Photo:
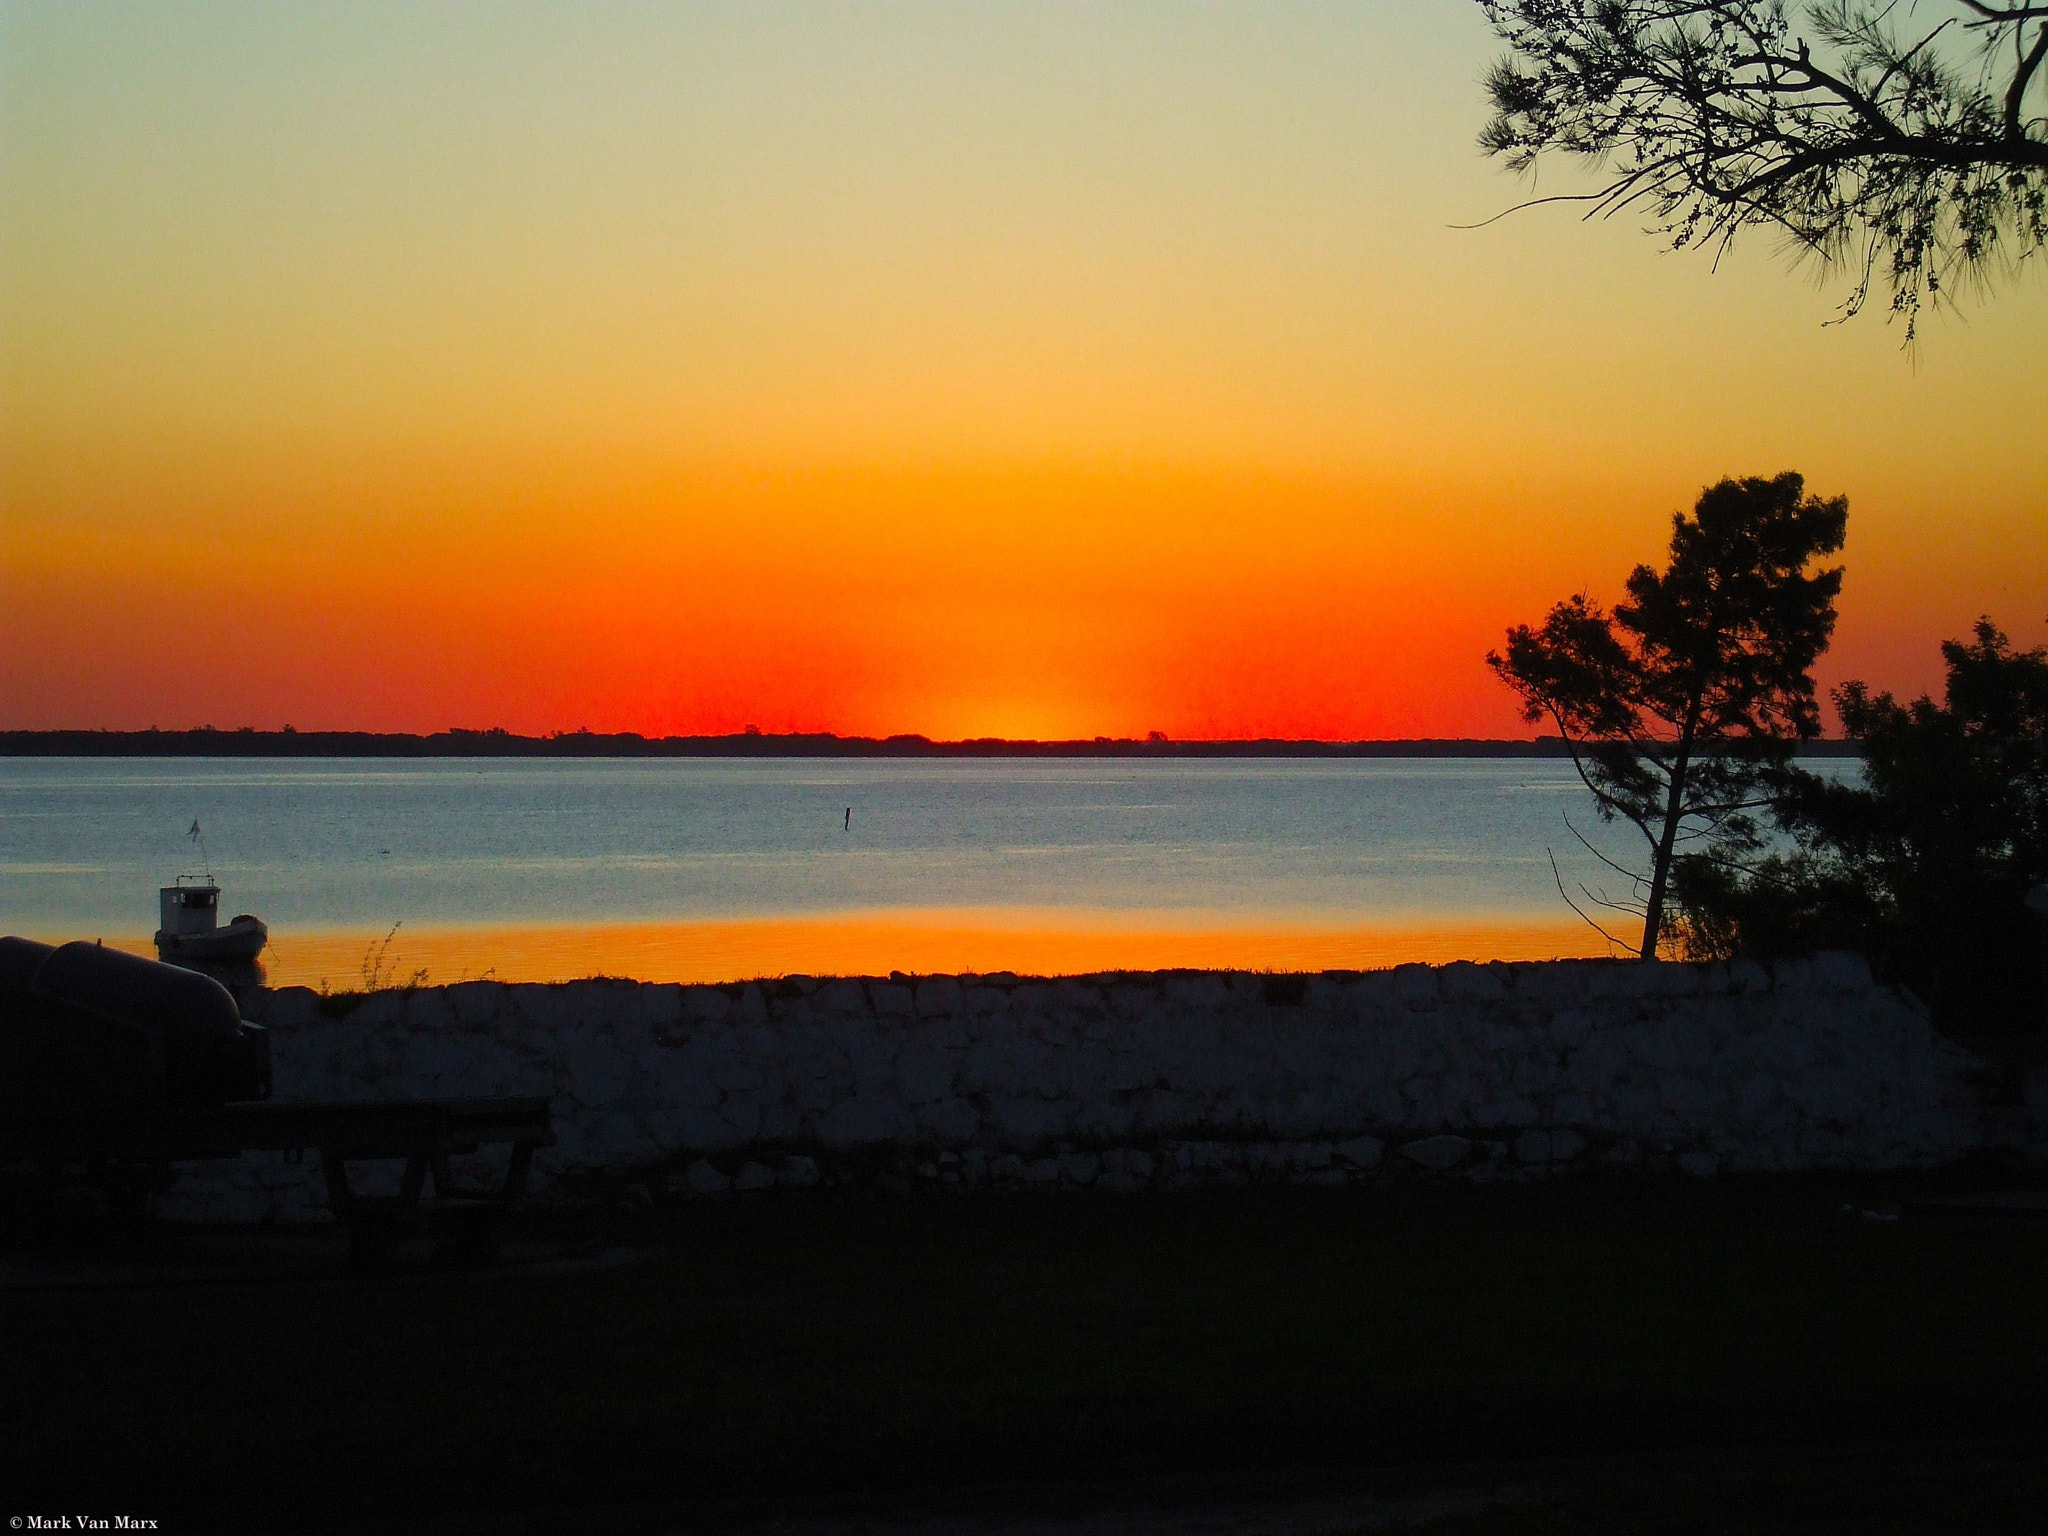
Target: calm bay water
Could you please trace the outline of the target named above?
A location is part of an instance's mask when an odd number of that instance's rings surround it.
[[[1588,832],[1595,824],[1569,764],[1540,760],[830,761],[664,760],[659,761],[0,759],[0,928],[47,938],[94,937],[140,947],[155,925],[155,887],[202,865],[187,828],[199,821],[226,913],[255,911],[272,925],[271,979],[355,985],[376,936],[403,925],[381,958],[384,970],[542,978],[602,972],[696,979],[796,971],[1071,970],[1180,963],[1292,967],[1605,951],[1560,904],[1546,851],[1591,882],[1594,862],[1575,845],[1563,815]]]

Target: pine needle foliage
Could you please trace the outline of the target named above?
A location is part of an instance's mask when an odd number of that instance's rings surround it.
[[[1485,77],[1494,112],[1480,146],[1524,174],[1553,151],[1590,163],[1607,180],[1596,192],[1558,200],[1586,203],[1589,217],[1641,209],[1674,247],[1725,247],[1746,227],[1774,228],[1794,249],[1851,274],[1845,315],[1862,310],[1874,280],[1886,283],[1910,344],[1921,309],[1965,282],[1988,283],[2038,253],[2048,236],[2048,7],[2040,0],[1566,0],[1479,0],[1508,52]]]

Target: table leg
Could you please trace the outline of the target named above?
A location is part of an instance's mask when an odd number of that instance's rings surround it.
[[[513,1145],[502,1196],[507,1200],[516,1200],[522,1198],[525,1192],[534,1148],[531,1142],[518,1142]]]
[[[322,1148],[321,1155],[322,1169],[326,1185],[330,1209],[339,1217],[347,1215],[354,1208],[354,1197],[347,1178],[345,1159]]]

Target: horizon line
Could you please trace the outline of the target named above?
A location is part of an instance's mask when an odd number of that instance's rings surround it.
[[[193,756],[596,757],[728,756],[732,757],[1099,756],[1146,757],[1254,756],[1435,756],[1564,757],[1569,753],[1564,737],[1548,734],[1530,738],[1418,737],[1333,740],[1282,737],[1171,739],[1156,731],[1147,736],[1040,739],[989,737],[937,740],[918,733],[846,737],[834,732],[765,732],[750,728],[736,733],[650,736],[635,731],[594,732],[586,728],[528,736],[502,728],[449,727],[432,733],[397,732],[198,727],[165,729],[59,728],[0,731],[0,756]],[[1799,751],[1831,755],[1856,747],[1842,738],[1816,738],[1796,744]]]

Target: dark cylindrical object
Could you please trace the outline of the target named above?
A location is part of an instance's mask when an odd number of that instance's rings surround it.
[[[38,1118],[78,1111],[205,1105],[267,1097],[270,1091],[268,1031],[242,1021],[234,999],[218,982],[197,973],[80,941],[54,948],[11,937],[0,939],[0,1093],[10,1107]]]
[[[0,1007],[6,1006],[9,1000],[26,991],[41,965],[55,951],[53,946],[14,936],[0,937]]]

